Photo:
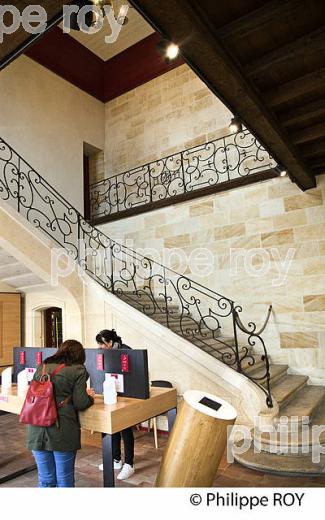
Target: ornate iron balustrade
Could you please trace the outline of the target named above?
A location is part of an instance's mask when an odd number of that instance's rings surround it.
[[[36,228],[40,229],[57,244],[64,248],[68,253],[83,269],[89,275],[104,287],[134,307],[156,320],[247,377],[262,389],[266,396],[267,405],[272,408],[272,398],[270,388],[270,376],[268,355],[261,335],[267,323],[258,332],[256,325],[252,323],[245,327],[238,316],[242,310],[234,301],[136,252],[116,242],[88,223],[78,211],[74,208],[44,179],[4,141],[0,137],[0,198],[22,215]],[[264,369],[262,374],[255,378],[247,372],[257,363],[262,361]],[[262,353],[252,353],[252,348],[258,344],[262,346]]]
[[[244,130],[158,160],[131,170],[105,179],[90,186],[90,197],[91,219],[96,220],[116,216],[141,208],[146,211],[156,206],[175,202],[175,198],[182,198],[200,196],[202,190],[207,190],[222,184],[225,189],[226,184],[243,184],[254,180],[257,175],[275,168],[276,162],[248,130]]]

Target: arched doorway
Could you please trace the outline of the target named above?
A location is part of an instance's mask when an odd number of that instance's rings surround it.
[[[62,309],[57,307],[53,307],[49,308],[43,309],[44,331],[45,347],[54,348],[58,348],[61,343],[62,343],[63,339],[62,314]]]

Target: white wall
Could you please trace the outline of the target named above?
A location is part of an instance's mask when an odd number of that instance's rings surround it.
[[[104,104],[98,101],[27,57],[22,56],[0,73],[0,136],[5,140],[53,186],[61,195],[66,196],[69,202],[83,212],[83,141],[100,149],[104,148]]]

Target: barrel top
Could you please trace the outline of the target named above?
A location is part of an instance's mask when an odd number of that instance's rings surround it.
[[[196,390],[189,390],[184,393],[184,400],[192,407],[198,411],[204,414],[217,419],[227,421],[236,419],[237,415],[236,409],[226,401],[222,399],[215,395],[211,394],[207,392]]]

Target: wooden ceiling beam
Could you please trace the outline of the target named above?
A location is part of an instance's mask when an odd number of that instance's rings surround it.
[[[218,37],[228,40],[233,38],[238,39],[246,38],[256,31],[263,29],[263,26],[267,25],[276,19],[281,20],[282,24],[292,21],[292,13],[294,12],[302,6],[301,0],[274,0],[267,3],[254,11],[224,26],[217,31]]]
[[[312,126],[298,130],[290,134],[292,139],[295,144],[300,144],[315,140],[315,139],[319,139],[325,135],[325,122],[322,122],[322,123]]]
[[[317,168],[313,168],[313,171],[316,176],[321,175],[325,173],[325,166],[323,167]]]
[[[0,44],[0,70],[9,65],[11,62],[22,54],[61,21],[63,17],[63,12],[62,7],[70,2],[71,0],[66,1],[62,0],[44,0],[42,3],[42,7],[47,11],[47,26],[43,33],[37,34],[30,34],[24,30],[22,24],[14,33],[5,35],[3,43]],[[19,0],[15,3],[15,7],[21,12],[32,3],[25,0]]]
[[[301,122],[308,121],[312,117],[318,116],[322,116],[325,112],[325,106],[324,99],[322,98],[301,106],[300,106],[278,114],[277,116],[279,120],[285,127],[289,127]]]
[[[307,158],[316,156],[320,156],[325,155],[325,141],[324,139],[313,143],[307,144],[300,147],[302,155]]]
[[[310,92],[324,86],[325,80],[325,67],[280,85],[268,91],[262,92],[262,97],[269,106],[274,107]]]
[[[325,168],[325,153],[324,156],[320,157],[318,157],[315,159],[314,159],[311,161],[312,169],[316,169]]]
[[[288,135],[281,127],[273,115],[265,106],[257,92],[245,78],[237,64],[218,40],[213,22],[205,15],[204,0],[198,3],[191,0],[169,0],[168,10],[165,3],[160,0],[130,0],[131,4],[140,12],[155,29],[170,40],[180,45],[184,59],[207,85],[225,104],[234,113],[238,114],[252,133],[271,151],[277,161],[284,164],[297,184],[304,190],[315,186],[315,178],[299,154],[295,146],[291,143]]]
[[[251,77],[257,77],[266,70],[268,70],[280,63],[287,62],[288,59],[297,60],[302,56],[306,61],[310,57],[324,52],[325,44],[325,31],[323,27],[322,28],[280,47],[268,53],[263,56],[244,65],[244,72]]]

